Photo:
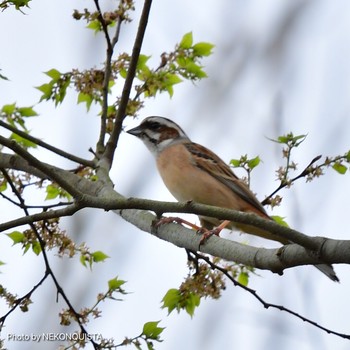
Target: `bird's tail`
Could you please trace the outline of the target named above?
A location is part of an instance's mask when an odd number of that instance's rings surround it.
[[[318,269],[333,281],[338,282],[339,282],[339,279],[336,274],[332,266],[333,265],[327,264],[319,264],[317,265],[313,265]]]

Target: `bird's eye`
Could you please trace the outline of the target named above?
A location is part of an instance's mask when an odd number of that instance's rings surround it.
[[[162,125],[160,123],[156,122],[152,122],[149,124],[149,128],[156,131],[160,129]]]

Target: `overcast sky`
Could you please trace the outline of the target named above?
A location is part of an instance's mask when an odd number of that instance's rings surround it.
[[[185,33],[192,31],[195,41],[207,41],[215,44],[214,54],[203,62],[209,78],[195,84],[187,82],[177,86],[172,100],[166,95],[147,101],[138,120],[126,120],[126,127],[136,126],[147,115],[160,115],[172,118],[181,125],[192,139],[212,149],[226,161],[247,154],[252,157],[259,155],[263,162],[253,174],[251,188],[261,200],[276,188],[275,171],[283,163],[280,146],[267,140],[289,132],[309,135],[293,156],[301,171],[316,155],[333,156],[345,153],[350,147],[349,93],[350,89],[350,5],[349,1],[254,0],[250,1],[222,0],[211,2],[179,0],[175,1],[154,1],[142,53],[152,56],[151,62],[156,66],[161,53],[172,49]],[[131,294],[123,296],[123,302],[108,301],[102,305],[103,317],[88,324],[88,333],[101,333],[118,341],[139,334],[145,321],[162,320],[164,342],[154,346],[160,350],[191,349],[212,350],[216,349],[275,350],[349,349],[348,341],[329,335],[285,313],[274,310],[265,310],[252,296],[229,284],[220,301],[203,300],[192,319],[185,313],[168,315],[159,305],[167,289],[179,287],[187,273],[185,251],[141,232],[112,213],[86,210],[62,221],[63,228],[79,242],[86,242],[92,250],[103,250],[111,258],[89,271],[78,262],[49,255],[58,278],[76,307],[94,305],[96,294],[105,291],[108,280],[117,276],[128,281],[124,288]],[[51,0],[33,0],[25,15],[10,9],[0,13],[1,71],[10,81],[0,80],[0,105],[16,102],[21,106],[35,105],[41,94],[34,88],[48,81],[43,72],[54,67],[62,72],[79,67],[88,68],[100,65],[104,59],[105,49],[102,35],[95,36],[83,23],[72,19],[73,8],[92,8],[93,1]],[[282,277],[263,271],[252,277],[249,286],[268,302],[280,304],[332,330],[350,334],[348,324],[350,275],[347,266],[335,266],[341,284],[333,283],[312,267],[301,267],[286,271]],[[291,189],[282,191],[282,205],[269,213],[284,216],[291,226],[307,234],[347,239],[349,229],[347,224],[350,190],[348,174],[342,176],[329,169],[324,176],[310,183],[300,180]],[[52,103],[44,103],[35,107],[41,116],[30,120],[29,125],[34,135],[83,157],[89,157],[88,148],[94,147],[98,133],[98,110],[93,106],[88,114],[83,105],[76,106],[76,95],[72,90],[62,105],[55,109]],[[124,132],[121,137],[112,176],[117,190],[126,196],[134,196],[162,200],[173,200],[156,172],[153,159],[143,144]],[[60,327],[57,315],[64,303],[55,304],[56,296],[52,282],[48,281],[33,296],[34,303],[26,315],[17,310],[8,318],[2,338],[12,333],[70,332],[74,329]],[[7,263],[1,267],[0,283],[22,296],[45,274],[42,258],[28,252],[24,257],[19,247],[11,248],[11,240],[0,235],[0,260]],[[131,49],[142,3],[137,0],[133,23],[122,28],[118,53]],[[70,163],[39,150],[34,153],[42,160],[69,168]],[[227,237],[270,247],[271,243],[233,233]],[[21,213],[0,207],[0,221],[17,217]],[[35,349],[57,349],[58,342],[36,344]],[[28,345],[20,342],[6,343],[10,349],[22,349]],[[33,193],[27,202],[39,202],[45,195]],[[1,316],[6,307],[0,303]]]

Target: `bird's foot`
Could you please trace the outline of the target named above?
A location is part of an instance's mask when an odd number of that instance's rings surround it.
[[[188,226],[197,231],[201,230],[202,228],[188,221],[178,217],[162,217],[162,218],[158,220],[154,223],[154,227],[157,228],[165,224],[174,223],[183,224]]]

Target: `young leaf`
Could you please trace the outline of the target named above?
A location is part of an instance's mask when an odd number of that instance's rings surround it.
[[[38,255],[40,254],[42,250],[39,242],[35,241],[33,242],[32,243],[32,249],[35,254]]]
[[[239,167],[241,166],[241,162],[240,159],[231,159],[230,161],[230,165],[232,165],[234,167]]]
[[[170,314],[175,308],[179,308],[180,298],[181,300],[181,294],[179,290],[177,289],[169,289],[165,295],[162,300],[163,303],[161,307],[163,308],[167,308],[168,310],[168,314]]]
[[[25,138],[14,133],[13,132],[10,136],[10,139],[14,140],[18,143],[25,147],[26,148],[36,148],[37,146],[38,145],[31,141],[30,141]]]
[[[51,78],[52,78],[53,81],[56,82],[61,78],[62,72],[61,74],[58,70],[54,69],[52,69],[44,73],[47,75]]]
[[[193,37],[192,32],[188,32],[190,33],[186,33],[182,38],[181,42],[179,43],[179,47],[183,49],[187,49],[191,48],[191,47],[193,43]]]
[[[25,238],[24,234],[18,231],[14,231],[11,233],[7,234],[8,237],[12,239],[14,243],[12,244],[17,244],[23,242],[24,238]]]
[[[254,168],[258,165],[259,165],[260,161],[260,160],[259,156],[258,156],[254,158],[249,160],[248,161],[247,163],[249,168],[252,170]]]
[[[53,91],[53,82],[51,83],[47,83],[37,87],[35,88],[37,89],[43,93],[39,101],[48,100],[51,98]]]
[[[240,272],[238,276],[238,277],[237,281],[241,284],[245,286],[247,286],[248,285],[249,277],[248,273],[244,272]]]
[[[342,174],[342,175],[346,173],[347,169],[347,167],[341,163],[339,162],[337,162],[333,164],[332,168],[340,174]]]
[[[100,31],[102,30],[102,28],[101,24],[99,20],[94,20],[90,22],[87,26],[88,29],[92,29],[95,33],[95,34]]]
[[[13,114],[16,108],[16,103],[12,103],[14,104],[8,104],[3,106],[1,110],[4,114],[9,115]]]
[[[274,215],[270,217],[274,220],[274,221],[282,226],[289,227],[288,223],[284,220],[284,217]]]
[[[197,56],[208,56],[212,54],[212,50],[214,46],[215,45],[205,42],[200,42],[194,45],[193,46],[194,54]]]
[[[86,103],[87,112],[88,110],[89,112],[93,100],[92,96],[90,94],[86,94],[86,93],[81,92],[78,94],[78,98],[77,102],[80,103]]]
[[[192,317],[194,313],[196,306],[197,308],[200,304],[200,296],[194,293],[189,293],[189,294],[186,300],[185,309],[188,314]]]
[[[81,254],[79,259],[81,264],[85,267],[87,267],[86,261],[87,263],[88,259],[84,254]]]
[[[148,60],[149,60],[151,56],[147,56],[142,54],[140,54],[137,64],[137,70],[141,70],[145,69],[146,66],[148,68],[146,64]]]
[[[148,322],[144,324],[142,334],[148,339],[159,340],[159,336],[163,331],[166,328],[162,327],[158,327],[158,325],[160,321],[154,321],[152,322]]]
[[[29,117],[38,116],[38,113],[34,111],[35,110],[31,107],[20,107],[19,109],[18,107],[18,112],[19,112],[21,116],[25,117]]]
[[[110,257],[101,251],[96,251],[92,253],[91,254],[91,255],[93,259],[94,262],[101,262],[107,259],[108,258]]]
[[[2,192],[6,190],[7,188],[7,182],[6,180],[2,180],[1,182],[0,180],[0,192]]]
[[[47,194],[45,200],[48,200],[57,198],[60,194],[60,189],[56,186],[51,184],[46,187],[46,192]]]
[[[127,282],[123,280],[119,280],[118,277],[115,277],[115,278],[108,281],[108,287],[110,291],[112,291],[119,290],[122,285],[126,283]]]

